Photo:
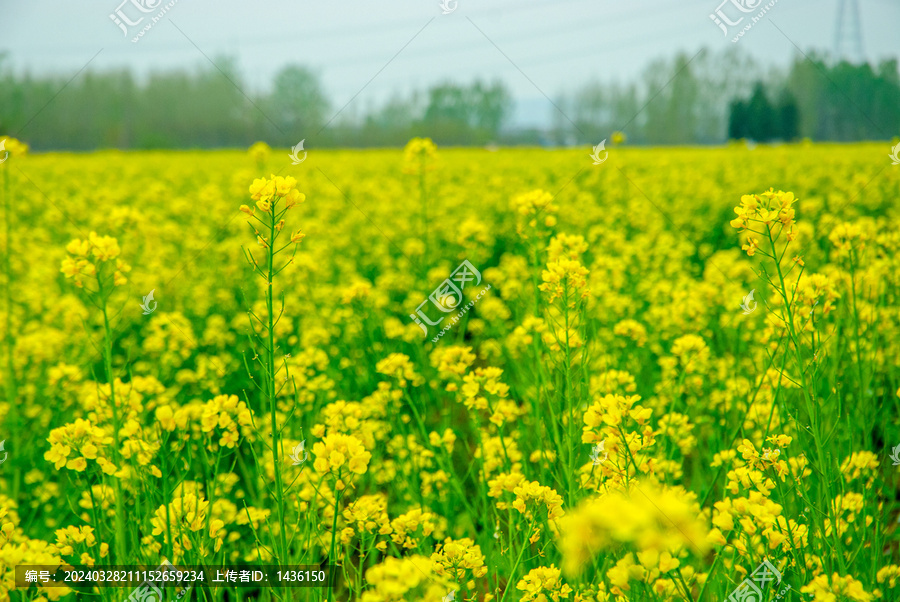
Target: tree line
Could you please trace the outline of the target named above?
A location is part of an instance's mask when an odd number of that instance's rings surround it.
[[[625,130],[630,142],[641,144],[718,144],[730,139],[748,139],[764,142],[777,140],[788,141],[804,138],[820,141],[888,140],[900,134],[900,73],[897,59],[884,60],[876,66],[832,61],[823,56],[808,52],[809,58],[798,56],[784,69],[762,66],[735,47],[720,53],[703,52],[694,57],[683,54],[653,63],[634,80],[624,84],[593,82],[558,98],[560,109],[554,128],[557,140],[588,132],[605,137],[606,132]]]
[[[443,145],[596,143],[614,131],[625,131],[631,144],[717,144],[734,137],[760,141],[809,139],[842,141],[891,138],[900,132],[900,75],[896,58],[876,65],[835,63],[821,56],[797,57],[786,69],[765,68],[734,48],[720,53],[703,52],[693,57],[683,54],[653,62],[629,82],[592,82],[557,94],[548,108],[552,115],[545,128],[517,128],[511,122],[514,98],[502,82],[441,83],[407,95],[396,95],[380,105],[361,112],[355,105],[343,109],[328,97],[317,74],[305,67],[291,64],[277,73],[268,92],[248,95],[234,60],[218,58],[215,67],[155,73],[140,81],[128,70],[85,72],[67,84],[67,78],[16,74],[0,55],[0,133],[17,133],[37,150],[86,150],[100,148],[206,148],[247,146],[260,138],[274,145],[290,146],[305,138],[319,147],[337,146],[356,147],[401,145],[414,136],[426,135]]]

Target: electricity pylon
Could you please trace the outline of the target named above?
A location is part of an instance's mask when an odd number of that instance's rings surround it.
[[[838,0],[838,13],[833,54],[834,61],[839,62],[843,60],[853,63],[861,63],[865,61],[862,39],[859,4],[857,0]]]

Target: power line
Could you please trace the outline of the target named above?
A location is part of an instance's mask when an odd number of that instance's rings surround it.
[[[419,19],[407,19],[367,25],[357,28],[345,28],[325,30],[273,32],[264,36],[219,38],[213,42],[200,36],[194,36],[206,47],[214,46],[219,48],[254,47],[284,44],[287,39],[310,39],[348,37],[358,38],[389,34],[405,34],[419,29],[429,19],[423,16]],[[533,45],[534,41],[531,36],[539,35],[543,38],[558,36],[589,30],[597,30],[614,25],[618,28],[623,24],[647,19],[646,14],[630,12],[606,16],[601,19],[586,22],[584,18],[569,22],[545,24],[529,30],[517,29],[506,37],[495,38],[499,44],[514,44],[523,43]],[[586,0],[556,0],[522,6],[516,5],[515,9],[502,7],[473,11],[472,18],[477,20],[486,15],[508,12],[517,14],[536,9],[586,3]],[[170,47],[162,48],[145,43],[139,46],[127,44],[128,50],[143,53],[178,52]],[[670,6],[653,12],[655,16],[684,12],[681,6]],[[58,49],[67,53],[73,50],[73,46],[50,45],[42,47],[49,50]],[[555,28],[551,33],[547,33],[547,27]],[[497,27],[508,30],[508,26],[501,25]],[[593,0],[588,0],[588,4],[597,5]],[[373,57],[373,62],[380,60]],[[339,57],[336,62],[344,60]]]
[[[562,36],[570,37],[574,33],[597,30],[602,27],[609,25],[609,19],[586,22],[581,19],[575,23],[567,23],[556,26],[548,33],[547,26],[525,31],[517,30],[507,37],[494,37],[496,43],[504,50],[524,45],[530,48],[536,47],[536,39],[542,43],[549,39]],[[691,35],[686,31],[678,31],[673,35],[661,38],[655,34],[672,32],[672,27],[665,26],[653,31],[643,31],[641,37],[628,36],[624,40],[607,42],[600,47],[596,42],[592,42],[590,47],[583,50],[567,50],[565,55],[575,59],[587,53],[594,54],[598,48],[606,49],[627,48],[657,43],[662,39],[674,39]],[[448,57],[455,57],[462,53],[481,52],[484,45],[473,45],[457,38],[458,46],[449,49],[445,43],[440,42],[436,45],[417,50],[412,48],[404,54],[403,58]],[[328,61],[310,63],[321,69],[338,70],[354,67],[368,63],[379,63],[383,58],[368,52],[363,55],[328,56]],[[274,43],[276,40],[258,40],[259,43]],[[547,57],[546,52],[542,52],[539,57]],[[471,40],[479,40],[478,36],[472,36]]]
[[[522,57],[518,56],[512,57],[526,70],[539,66],[556,63],[569,62],[577,58],[593,58],[610,51],[625,50],[647,44],[649,40],[632,38],[630,43],[619,43],[614,41],[599,48],[596,44],[583,48],[571,48],[561,53],[550,54],[543,52],[539,54]],[[413,75],[404,80],[399,78],[389,79],[380,79],[374,89],[380,91],[406,83]],[[684,32],[675,32],[671,35],[663,37],[659,36],[653,36],[654,42],[678,39],[684,37]],[[406,64],[411,60],[423,60],[429,58],[430,54],[442,52],[438,50],[433,53],[419,53],[413,56],[406,56]],[[503,67],[503,72],[512,72],[516,70],[504,62],[498,59],[497,63]],[[481,48],[469,47],[460,52],[471,52],[476,51],[483,52]],[[344,63],[349,68],[354,66]]]

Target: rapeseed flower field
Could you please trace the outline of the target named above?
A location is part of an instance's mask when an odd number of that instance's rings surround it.
[[[446,149],[416,138],[403,150],[311,151],[301,164],[259,142],[247,151],[28,153],[27,145],[8,139],[0,176],[4,212],[0,501],[0,600],[123,600],[129,589],[16,585],[19,565],[328,565],[328,581],[314,588],[240,588],[206,582],[176,595],[201,600],[577,602],[716,600],[892,601],[900,599],[897,504],[900,439],[900,167],[890,165],[885,144],[630,148],[620,135],[598,165],[587,149]]]

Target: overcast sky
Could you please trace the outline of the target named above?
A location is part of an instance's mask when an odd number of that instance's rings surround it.
[[[17,72],[52,73],[71,76],[86,66],[93,71],[127,66],[139,75],[159,70],[208,66],[208,60],[226,55],[235,58],[248,92],[267,88],[275,73],[288,63],[304,64],[318,73],[334,105],[342,106],[355,97],[349,110],[362,110],[396,92],[402,93],[447,79],[468,83],[475,78],[503,80],[520,104],[536,104],[592,80],[630,80],[654,58],[734,46],[765,63],[785,65],[797,49],[830,51],[834,44],[839,0],[780,0],[735,45],[709,17],[722,0],[631,0],[624,2],[577,0],[445,0],[456,10],[443,15],[439,0],[342,1],[329,3],[298,0],[239,1],[235,0],[178,0],[136,44],[131,38],[171,0],[95,0],[0,0],[0,49]],[[859,0],[861,28],[866,58],[873,61],[900,55],[900,0]],[[124,33],[109,16],[119,8],[131,21],[144,20]],[[734,20],[741,14],[730,3],[722,10]],[[135,6],[156,7],[146,15]],[[755,4],[758,0],[733,0]]]

